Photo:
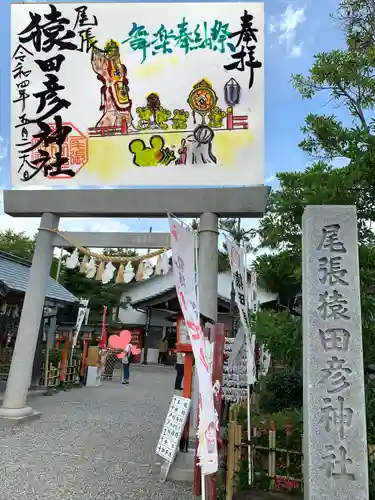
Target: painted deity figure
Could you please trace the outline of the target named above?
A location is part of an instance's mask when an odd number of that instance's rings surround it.
[[[127,129],[131,128],[133,119],[131,112],[132,102],[129,95],[129,82],[127,78],[127,67],[121,62],[120,51],[120,46],[115,40],[109,40],[105,45],[104,50],[93,47],[91,63],[93,69],[102,85],[101,90],[101,101],[100,110],[103,114],[95,127],[121,127],[124,131],[124,121]]]

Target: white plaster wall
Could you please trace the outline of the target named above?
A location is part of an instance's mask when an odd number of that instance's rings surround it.
[[[124,296],[131,296],[133,301],[137,301],[145,298],[146,297],[151,297],[157,294],[162,293],[175,285],[172,270],[167,275],[163,276],[154,276],[147,280],[140,282],[135,282],[131,284],[128,289],[124,294]]]
[[[229,271],[227,271],[218,275],[218,294],[230,300],[231,286],[231,275]],[[269,302],[277,299],[277,294],[271,293],[259,287],[258,288],[258,299],[261,304]],[[248,277],[248,295],[250,298],[250,277]]]
[[[144,326],[146,321],[146,313],[133,309],[130,305],[125,309],[119,308],[119,321],[124,324],[133,325],[131,324],[137,325]],[[150,324],[154,326],[172,326],[171,322],[166,320],[165,317],[168,316],[168,312],[163,313],[158,311],[152,311],[151,322]]]

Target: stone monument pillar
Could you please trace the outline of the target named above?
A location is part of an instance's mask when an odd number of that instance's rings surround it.
[[[304,500],[369,500],[368,472],[362,340],[356,210],[354,206],[328,206],[308,206],[303,216],[302,232],[303,288],[303,377],[304,403],[303,407],[304,421]]]

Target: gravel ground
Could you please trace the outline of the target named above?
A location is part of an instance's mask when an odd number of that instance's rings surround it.
[[[192,498],[191,487],[168,482],[163,484],[159,482],[159,477],[150,474],[150,466],[155,459],[154,450],[173,393],[174,371],[171,367],[134,366],[130,386],[123,386],[117,381],[105,382],[98,388],[73,389],[49,397],[35,396],[29,401],[33,408],[43,413],[41,419],[20,426],[0,428],[0,500],[104,500],[136,500],[140,499],[169,500],[183,500]]]

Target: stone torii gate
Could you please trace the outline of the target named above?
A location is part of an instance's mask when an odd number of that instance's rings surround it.
[[[51,230],[58,229],[60,217],[156,218],[163,218],[167,216],[166,210],[181,218],[200,217],[199,242],[199,284],[204,293],[200,293],[200,312],[213,323],[217,321],[218,217],[235,217],[260,218],[264,212],[269,188],[262,185],[251,187],[142,189],[42,190],[38,191],[4,190],[4,210],[6,214],[16,217],[41,217],[41,221],[31,268],[3,404],[0,410],[0,418],[18,420],[30,418],[40,415],[27,405],[27,396],[45,298],[45,294],[53,255],[53,247],[72,246]],[[108,233],[66,232],[66,236],[80,246],[89,247],[152,248],[162,248],[170,245],[169,233]]]

